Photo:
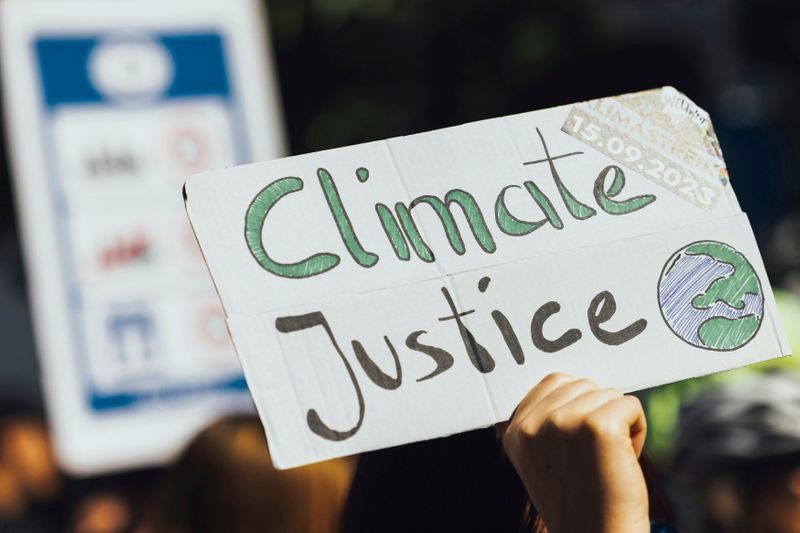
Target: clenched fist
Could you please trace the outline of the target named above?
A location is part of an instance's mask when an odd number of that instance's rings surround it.
[[[521,478],[534,505],[550,533],[644,533],[650,530],[648,496],[643,473],[638,461],[646,437],[646,420],[639,400],[613,389],[600,389],[592,381],[557,373],[547,376],[529,392],[519,405],[505,429],[503,443],[506,452]]]

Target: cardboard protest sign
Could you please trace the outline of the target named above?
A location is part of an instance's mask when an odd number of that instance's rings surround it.
[[[598,100],[193,176],[184,185],[187,210],[227,314],[228,325],[266,431],[274,464],[283,467],[464,431],[507,419],[524,394],[547,373],[560,370],[629,391],[732,368],[789,353],[754,236],[736,201],[708,115],[675,89],[667,88]]]
[[[250,397],[224,323],[224,315],[184,212],[180,189],[186,176],[202,170],[281,156],[283,144],[272,71],[264,53],[267,41],[258,2],[217,0],[10,1],[0,3],[2,68],[7,129],[45,393],[59,459],[72,472],[84,474],[164,462],[174,456],[200,428],[225,412],[253,410]]]

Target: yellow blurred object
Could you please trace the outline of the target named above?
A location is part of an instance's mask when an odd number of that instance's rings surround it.
[[[18,478],[7,468],[0,467],[0,519],[5,520],[18,518],[22,514],[26,507],[24,492]]]
[[[47,430],[41,422],[27,419],[10,419],[5,421],[0,432],[0,462],[16,476],[25,492],[37,500],[47,500],[57,495],[61,487],[61,476],[55,458]]]
[[[125,500],[113,493],[99,493],[91,496],[81,503],[74,529],[75,533],[89,533],[108,532],[127,531],[130,526],[132,518],[131,509]]]
[[[63,481],[56,462],[47,430],[42,422],[34,419],[11,417],[0,422],[0,519],[16,519],[26,511],[32,501],[39,503],[52,500],[60,494]]]

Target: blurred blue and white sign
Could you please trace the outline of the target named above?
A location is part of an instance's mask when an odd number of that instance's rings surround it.
[[[46,398],[60,460],[69,471],[85,474],[161,463],[171,458],[201,426],[226,413],[251,409],[250,398],[224,323],[224,315],[184,212],[180,186],[194,172],[283,156],[283,136],[263,17],[256,0],[118,0],[8,0],[0,4],[1,55],[6,123]]]

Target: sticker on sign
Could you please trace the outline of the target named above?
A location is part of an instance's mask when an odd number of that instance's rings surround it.
[[[456,127],[195,175],[185,185],[186,208],[223,304],[232,337],[265,428],[274,464],[285,467],[456,433],[506,420],[525,393],[549,372],[560,371],[591,378],[601,385],[631,391],[736,367],[788,354],[789,349],[749,222],[738,206],[707,114],[670,87],[467,124]],[[648,171],[661,164],[660,178]]]

